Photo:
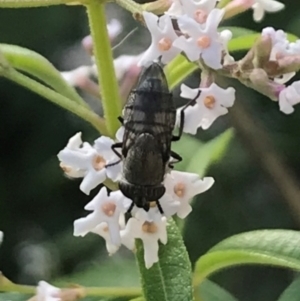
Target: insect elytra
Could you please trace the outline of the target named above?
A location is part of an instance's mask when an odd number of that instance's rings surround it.
[[[165,188],[163,184],[165,175],[169,169],[173,167],[170,163],[171,156],[173,160],[172,164],[182,160],[180,156],[171,150],[171,145],[172,141],[178,141],[182,132],[182,124],[178,136],[173,136],[173,130],[175,126],[176,116],[176,110],[172,94],[169,90],[167,80],[163,70],[162,66],[157,63],[153,63],[142,71],[136,86],[130,93],[126,104],[123,110],[123,116],[119,118],[124,127],[124,134],[122,142],[114,144],[112,148],[123,162],[122,176],[118,184],[119,188],[126,197],[130,198],[133,202],[129,210],[130,212],[134,205],[148,211],[150,207],[150,202],[156,202],[161,213],[164,213],[158,201],[165,194]],[[116,150],[121,147],[121,153]]]

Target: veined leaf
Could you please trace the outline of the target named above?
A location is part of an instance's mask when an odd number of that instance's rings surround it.
[[[160,245],[159,250],[159,262],[155,264],[149,269],[145,268],[143,247],[141,242],[139,241],[137,245],[137,259],[140,271],[142,285],[144,296],[147,301],[192,301],[193,299],[192,277],[191,264],[180,233],[174,221],[171,218],[168,222],[168,243],[165,245]]]
[[[195,276],[194,281],[196,285],[200,283],[211,274],[228,267],[239,265],[251,264],[270,265],[289,268],[296,270],[300,270],[300,231],[284,230],[258,230],[235,235],[222,241],[212,248],[197,261],[195,271]]]
[[[204,173],[211,164],[215,163],[221,159],[225,153],[228,146],[232,138],[234,133],[232,129],[229,129],[210,141],[203,143],[189,135],[183,135],[183,136],[178,144],[174,143],[173,149],[177,152],[182,155],[183,161],[177,164],[176,165],[176,170],[186,171],[196,173],[203,177]]]
[[[300,301],[300,277],[299,277],[293,281],[284,291],[279,298],[278,301]]]
[[[223,288],[217,284],[211,281],[207,280],[204,280],[196,289],[196,294],[199,296],[201,300],[206,301],[236,301],[238,300],[227,291]]]

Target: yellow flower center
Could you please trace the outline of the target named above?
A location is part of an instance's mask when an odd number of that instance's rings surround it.
[[[161,51],[167,51],[171,48],[172,44],[172,41],[168,38],[162,38],[158,43],[158,49]]]
[[[98,171],[99,171],[105,167],[106,163],[105,159],[101,156],[100,155],[96,155],[93,159],[92,165],[95,170]]]
[[[200,24],[204,24],[206,22],[208,15],[204,10],[199,9],[195,11],[194,16],[195,21]]]
[[[60,168],[62,169],[64,173],[69,174],[72,170],[72,168],[71,167],[66,165],[61,162],[60,164]]]
[[[174,193],[179,197],[183,197],[185,193],[186,188],[184,183],[177,183],[174,187]]]
[[[211,40],[209,36],[203,36],[199,38],[198,37],[197,44],[199,47],[204,49],[209,47],[211,43]]]
[[[105,215],[106,214],[109,217],[113,216],[115,212],[116,208],[116,204],[112,202],[107,202],[101,205],[101,209]]]
[[[142,228],[143,232],[147,233],[151,233],[152,234],[157,232],[158,230],[158,229],[155,223],[154,222],[150,222],[146,221],[142,226]]]
[[[210,96],[205,97],[204,101],[203,101],[206,108],[211,109],[213,109],[215,105],[216,101],[214,97],[210,95]]]

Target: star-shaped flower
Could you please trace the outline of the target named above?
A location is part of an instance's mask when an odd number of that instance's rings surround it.
[[[62,300],[58,297],[61,291],[62,290],[56,287],[55,287],[44,281],[40,281],[36,289],[37,293],[36,296],[36,300],[39,301],[60,301]]]
[[[159,241],[164,244],[168,243],[167,242],[166,218],[162,217],[160,221],[154,222],[147,222],[140,221],[132,217],[127,223],[125,230],[122,231],[122,236],[123,240],[130,240],[138,238],[143,241],[144,249],[144,259],[146,268],[151,268],[154,263],[158,262],[159,258],[158,257]]]
[[[208,129],[217,118],[229,112],[227,108],[232,106],[234,102],[235,98],[235,89],[231,87],[223,89],[214,83],[207,88],[200,88],[201,94],[196,100],[196,104],[192,107],[185,109],[185,114],[187,122],[184,126],[184,131],[188,133],[196,133],[197,128],[201,127],[204,129]],[[181,97],[191,99],[195,99],[198,93],[199,89],[192,89],[182,83],[181,88]]]
[[[68,145],[63,150],[59,152],[58,157],[61,162],[61,166],[67,175],[74,177],[83,177],[83,180],[80,186],[80,188],[84,193],[89,194],[91,190],[104,181],[108,177],[115,181],[120,176],[121,164],[116,164],[110,167],[106,168],[106,165],[119,161],[119,159],[111,149],[111,147],[114,143],[114,141],[107,137],[103,136],[97,139],[93,148],[89,143],[86,142],[82,144],[80,132],[70,139]]]
[[[252,5],[253,13],[253,17],[256,22],[258,22],[262,20],[265,14],[265,12],[271,12],[271,13],[280,11],[280,10],[284,9],[285,5],[282,3],[278,1],[272,0],[254,0],[254,4]]]
[[[102,187],[100,191],[91,202],[86,205],[85,209],[93,212],[84,218],[80,218],[74,222],[74,236],[85,236],[89,232],[94,232],[98,230],[95,228],[104,222],[108,224],[107,225],[111,240],[112,244],[118,247],[121,243],[120,232],[120,227],[119,223],[120,215],[125,212],[123,204],[124,198],[123,194],[119,191],[111,192],[109,196],[106,187]]]
[[[159,17],[152,13],[147,12],[143,12],[144,19],[149,30],[151,34],[151,44],[147,50],[143,55],[139,63],[141,65],[147,65],[151,62],[161,57],[161,61],[165,64],[172,60],[175,56],[181,52],[181,50],[173,46],[173,41],[178,37],[174,30],[171,18],[167,15],[165,15],[159,18]]]
[[[104,238],[106,242],[106,248],[110,256],[117,252],[120,246],[121,245],[117,245],[113,244],[109,230],[108,223],[104,222],[95,227],[91,232],[92,232]],[[119,221],[119,231],[125,229],[125,216],[124,214],[120,214]],[[134,246],[134,241],[130,241],[124,240],[124,242],[121,236],[121,241],[123,245],[125,245],[128,249],[133,250]]]
[[[205,64],[209,67],[213,69],[219,69],[222,67],[221,63],[222,57],[223,43],[217,30],[220,22],[224,14],[224,10],[217,9],[213,9],[209,14],[204,28],[194,20],[185,15],[178,17],[178,24],[182,32],[186,33],[190,36],[187,38],[181,36],[176,39],[173,44],[176,47],[184,51],[187,57],[191,61],[196,61],[202,58]]]
[[[196,174],[185,172],[173,171],[166,176],[164,183],[168,194],[172,196],[173,200],[179,201],[180,205],[177,211],[177,216],[183,219],[193,210],[189,203],[194,196],[198,194],[202,193],[208,190],[214,183],[214,179],[211,177],[206,177],[201,181],[200,177]]]
[[[172,196],[164,193],[163,197],[158,200],[159,204],[163,211],[163,215],[160,211],[158,207],[156,202],[151,203],[149,211],[146,211],[142,208],[136,207],[138,206],[133,206],[132,210],[131,211],[131,215],[140,221],[156,222],[161,220],[162,215],[168,218],[174,215],[177,211],[180,205],[180,203],[172,198]],[[128,209],[132,203],[132,201],[128,199],[127,198],[127,202],[125,203],[125,207],[128,211]]]
[[[214,9],[218,0],[202,0],[198,1],[192,0],[173,0],[172,4],[166,14],[173,16],[187,15],[189,17],[193,18],[197,23],[201,24],[205,24],[209,13]]]
[[[289,114],[293,113],[295,109],[292,107],[299,103],[300,103],[300,81],[297,81],[290,85],[280,92],[279,97],[279,103],[280,111],[284,112],[285,114]]]

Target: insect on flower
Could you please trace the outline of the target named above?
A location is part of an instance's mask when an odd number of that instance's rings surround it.
[[[129,96],[123,112],[123,117],[119,118],[125,128],[123,142],[114,144],[112,148],[123,162],[122,177],[119,182],[119,188],[125,196],[132,200],[132,203],[128,210],[129,213],[134,205],[147,211],[149,211],[151,201],[156,203],[160,212],[163,213],[159,200],[164,194],[166,189],[163,184],[164,177],[169,168],[173,168],[173,163],[179,162],[183,159],[179,155],[171,150],[171,142],[179,140],[182,133],[184,121],[184,107],[181,113],[181,119],[178,136],[172,134],[175,125],[176,115],[176,109],[174,104],[172,95],[169,90],[166,78],[162,68],[158,63],[154,63],[144,69],[137,84],[136,88],[132,90]],[[122,149],[122,154],[117,151],[118,147]]]

